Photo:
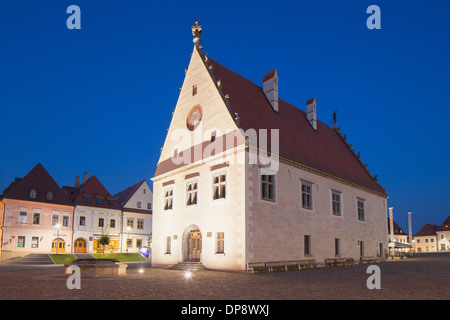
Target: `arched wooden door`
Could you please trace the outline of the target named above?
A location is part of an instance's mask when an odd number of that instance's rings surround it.
[[[86,240],[82,239],[83,238],[78,238],[74,243],[74,253],[86,253],[87,251],[87,245]]]
[[[199,262],[200,260],[201,249],[202,245],[202,241],[201,232],[197,229],[190,231],[188,237],[187,242],[187,246],[188,260],[191,261],[195,261]]]

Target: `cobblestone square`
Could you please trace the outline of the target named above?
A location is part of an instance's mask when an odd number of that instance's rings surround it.
[[[354,267],[325,267],[308,270],[252,274],[233,272],[199,271],[192,273],[191,279],[185,279],[183,271],[153,268],[141,263],[129,264],[127,275],[92,278],[81,276],[81,289],[68,289],[63,266],[22,266],[7,264],[0,264],[0,299],[5,300],[117,300],[298,300],[328,300],[338,299],[373,300],[419,299],[450,300],[450,254],[432,254],[402,260],[379,263],[381,274],[381,289],[368,289],[366,283],[369,276],[367,272],[368,264],[361,264]]]

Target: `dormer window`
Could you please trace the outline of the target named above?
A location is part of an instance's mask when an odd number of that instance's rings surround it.
[[[30,192],[30,199],[36,199],[37,197],[37,193],[35,189],[32,189]]]
[[[98,205],[102,205],[103,203],[103,199],[101,198],[96,198],[96,202]]]
[[[48,191],[46,195],[46,200],[50,202],[53,201],[54,196],[52,191]]]
[[[87,196],[84,196],[83,198],[83,202],[88,203],[90,203],[91,197]]]

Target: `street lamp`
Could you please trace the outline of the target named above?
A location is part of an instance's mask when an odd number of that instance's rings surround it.
[[[58,222],[55,227],[57,228],[57,232],[56,247],[56,254],[58,254],[59,240],[59,235],[60,225]]]
[[[129,238],[131,227],[129,226],[127,226],[128,235],[127,244],[126,243],[127,249],[126,248],[127,251],[127,255],[128,253],[128,248]]]

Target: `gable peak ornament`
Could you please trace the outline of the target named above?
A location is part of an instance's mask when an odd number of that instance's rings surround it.
[[[202,35],[202,28],[203,27],[199,26],[199,22],[197,19],[195,22],[195,26],[193,26],[191,27],[193,36],[194,36],[193,42],[194,42],[196,46],[199,46],[200,41],[201,41],[199,37],[200,36]]]

